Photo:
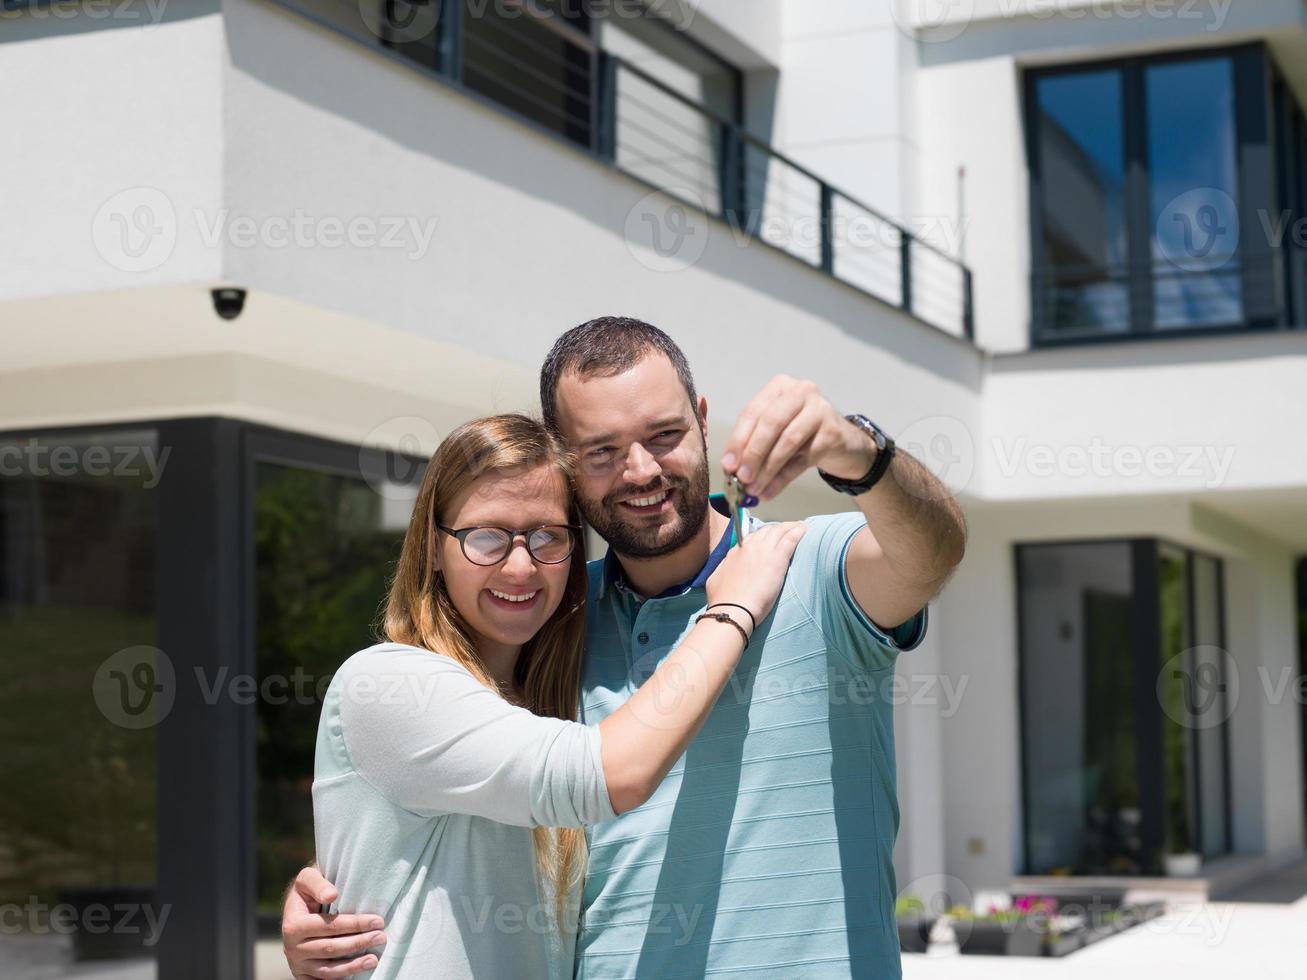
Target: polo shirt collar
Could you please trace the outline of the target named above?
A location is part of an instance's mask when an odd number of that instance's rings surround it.
[[[705,564],[696,575],[686,581],[671,587],[653,598],[660,599],[681,595],[692,589],[705,587],[708,579],[728,553],[734,542],[734,527],[731,521],[726,531],[711,552]],[[610,547],[605,555],[600,596],[605,594],[611,584],[624,592],[635,594],[627,583],[615,551]],[[724,493],[710,494],[709,504],[715,511],[729,518],[730,510]]]

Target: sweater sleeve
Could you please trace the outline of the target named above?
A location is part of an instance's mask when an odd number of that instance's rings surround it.
[[[471,673],[449,657],[414,647],[385,643],[355,655],[336,674],[324,710],[338,712],[340,738],[355,771],[394,803],[418,815],[468,814],[519,826],[575,827],[615,818],[604,778],[599,728],[537,715],[509,703],[479,682]]]

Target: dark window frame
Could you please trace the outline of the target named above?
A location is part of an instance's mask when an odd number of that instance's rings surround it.
[[[1196,555],[1215,561],[1217,572],[1219,647],[1226,649],[1228,641],[1225,561],[1220,556],[1163,538],[1109,537],[1105,538],[1062,538],[1017,542],[1012,549],[1016,617],[1018,733],[1021,826],[1020,873],[1038,875],[1031,857],[1031,804],[1029,760],[1026,748],[1033,736],[1026,710],[1028,649],[1023,630],[1025,594],[1021,555],[1028,549],[1085,545],[1119,545],[1129,549],[1132,574],[1131,632],[1136,734],[1136,776],[1141,816],[1140,833],[1144,854],[1166,854],[1166,789],[1163,746],[1164,713],[1157,697],[1157,681],[1162,647],[1159,562],[1161,546],[1177,549],[1185,554],[1187,593],[1192,599],[1193,566]],[[1225,834],[1223,856],[1233,852],[1233,830],[1230,719],[1220,725],[1222,762],[1225,772],[1224,802]],[[1195,790],[1193,841],[1202,841],[1200,790]],[[1190,764],[1196,781],[1199,777],[1197,739],[1192,739]],[[1190,600],[1186,613],[1190,638],[1194,636],[1194,603]]]
[[[257,706],[222,697],[212,704],[204,700],[204,685],[186,682],[198,668],[211,679],[220,671],[257,677],[255,586],[254,491],[257,463],[267,461],[355,477],[393,478],[397,461],[409,467],[425,465],[426,459],[297,433],[237,418],[208,417],[130,419],[103,423],[24,427],[0,430],[0,438],[39,438],[153,429],[159,447],[171,450],[157,488],[156,645],[173,659],[178,681],[174,706],[158,727],[156,820],[157,836],[156,905],[169,907],[169,917],[156,948],[159,977],[183,976],[197,980],[250,980],[254,974],[254,943],[258,937],[256,877]]]
[[[1029,335],[1032,348],[1221,336],[1280,330],[1291,326],[1283,265],[1287,260],[1283,248],[1277,255],[1262,236],[1257,214],[1262,208],[1276,214],[1277,195],[1272,148],[1278,130],[1273,117],[1273,84],[1278,75],[1271,53],[1262,41],[1234,45],[1163,52],[1027,68],[1022,75],[1022,113],[1028,174],[1028,232],[1031,251],[1029,289],[1031,304]],[[1241,322],[1220,325],[1157,329],[1152,320],[1153,277],[1149,230],[1152,224],[1149,192],[1148,131],[1143,88],[1145,72],[1152,66],[1222,58],[1230,58],[1233,75],[1237,201],[1241,226],[1239,248],[1244,316]],[[1043,282],[1054,273],[1043,257],[1042,162],[1040,158],[1038,87],[1040,79],[1107,70],[1120,72],[1126,170],[1124,196],[1127,232],[1126,287],[1131,318],[1125,333],[1097,330],[1057,331],[1049,321]],[[1274,262],[1274,284],[1270,289],[1257,283],[1258,269],[1271,269]],[[1135,256],[1144,251],[1142,264]]]

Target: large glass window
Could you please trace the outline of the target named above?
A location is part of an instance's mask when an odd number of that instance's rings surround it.
[[[1030,71],[1027,75],[1028,141],[1032,182],[1033,325],[1036,342],[1276,325],[1289,321],[1288,292],[1277,269],[1288,257],[1285,243],[1264,243],[1261,224],[1280,204],[1267,147],[1274,141],[1266,131],[1268,82],[1272,72],[1265,50],[1255,44],[1225,52],[1160,56]]]
[[[410,517],[416,483],[365,481],[361,476],[264,461],[256,463],[254,510],[257,661],[262,695],[258,703],[258,907],[261,918],[275,933],[286,883],[314,856],[311,786],[320,700],[336,668],[353,653],[375,642],[375,631],[392,567]],[[414,466],[411,476],[420,481],[421,468]]]
[[[1151,540],[1026,545],[1018,547],[1026,871],[1037,874],[1056,873],[1135,875],[1161,873],[1165,854],[1195,852],[1209,858],[1229,852],[1228,775],[1220,561]]]
[[[156,649],[155,566],[158,513],[155,490],[165,462],[152,429],[0,439],[0,651],[5,665],[0,680],[0,905],[9,911],[0,931],[0,971],[7,977],[67,976],[74,960],[141,957],[132,977],[153,976],[159,917],[156,902],[156,727],[171,692],[166,666]],[[131,910],[131,928],[100,928],[119,904]]]

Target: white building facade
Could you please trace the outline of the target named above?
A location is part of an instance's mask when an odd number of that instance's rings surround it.
[[[934,605],[927,642],[899,662],[899,887],[960,899],[1028,875],[1161,877],[1169,854],[1199,853],[1216,889],[1304,856],[1303,674],[1298,571],[1307,543],[1307,122],[1307,0],[970,0],[949,4],[837,0],[429,0],[134,0],[111,4],[15,4],[0,11],[8,183],[0,230],[0,641],[15,668],[0,690],[0,730],[27,748],[0,765],[14,791],[0,807],[0,904],[84,903],[109,894],[171,910],[150,948],[162,977],[251,977],[258,923],[271,921],[288,875],[312,856],[308,791],[320,682],[367,637],[421,461],[463,419],[538,406],[536,370],[559,332],[602,313],[633,315],[664,327],[687,352],[719,447],[744,402],[776,372],[814,379],[837,407],[869,415],[941,476],[965,504],[972,532],[966,560]],[[789,518],[844,508],[819,480],[805,477],[763,516]],[[35,912],[14,941],[42,945]]]

